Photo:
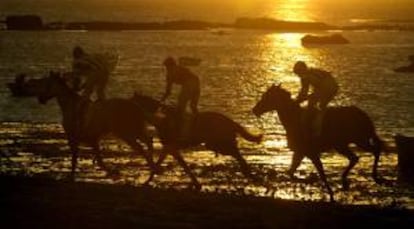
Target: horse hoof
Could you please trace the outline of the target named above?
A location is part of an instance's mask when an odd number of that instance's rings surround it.
[[[69,174],[71,175],[65,176],[63,177],[63,181],[66,182],[75,182],[76,180],[75,175],[73,174]]]
[[[295,177],[294,173],[288,171],[286,174],[292,181],[293,179],[294,181]]]
[[[199,191],[200,191],[202,187],[201,184],[195,184],[193,185],[194,189],[194,190]]]
[[[382,185],[387,182],[386,181],[384,178],[383,178],[374,178],[374,182],[375,180],[376,184]]]
[[[110,170],[109,170],[107,174],[108,176],[117,178],[120,177],[121,174],[119,170],[117,169],[112,169]]]
[[[342,186],[342,190],[345,191],[349,191],[349,186],[350,186],[348,182],[343,182]]]
[[[262,179],[256,176],[251,175],[250,177],[249,175],[249,179],[255,184],[258,184],[262,182]]]
[[[162,167],[158,167],[154,169],[154,173],[157,175],[162,175],[162,174],[164,171]]]
[[[383,178],[379,178],[375,179],[375,182],[379,185],[389,186],[393,186],[395,183],[391,180],[390,180]]]

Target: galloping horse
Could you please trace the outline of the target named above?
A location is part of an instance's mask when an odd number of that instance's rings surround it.
[[[286,131],[288,146],[293,150],[293,155],[291,167],[289,171],[291,178],[305,156],[309,158],[316,168],[329,193],[331,201],[334,200],[332,191],[327,181],[320,158],[321,152],[331,149],[335,149],[341,154],[347,157],[349,161],[349,165],[342,174],[342,183],[344,189],[349,189],[349,183],[347,179],[348,173],[358,161],[357,155],[349,149],[349,144],[353,143],[364,150],[372,152],[375,158],[372,173],[375,182],[379,183],[380,179],[377,176],[377,169],[380,153],[383,147],[383,143],[377,135],[373,123],[366,113],[357,107],[353,106],[329,107],[326,112],[323,119],[321,135],[317,142],[312,142],[306,139],[304,132],[303,119],[304,112],[309,112],[302,108],[291,98],[291,94],[286,90],[278,86],[273,85],[263,94],[260,100],[253,109],[253,113],[257,116],[261,116],[264,113],[276,110],[280,120]]]
[[[227,117],[219,113],[213,112],[198,112],[193,118],[191,127],[189,129],[188,138],[184,141],[179,140],[180,133],[176,128],[172,128],[176,123],[177,108],[162,106],[160,102],[150,97],[135,93],[132,100],[149,113],[155,113],[162,108],[166,118],[156,119],[152,121],[158,132],[160,140],[163,146],[163,152],[157,162],[157,167],[161,164],[167,155],[167,153],[173,156],[183,168],[190,177],[196,189],[200,189],[202,187],[190,170],[182,157],[179,153],[179,149],[200,145],[204,143],[206,148],[220,154],[229,155],[236,159],[239,163],[243,174],[248,178],[255,179],[251,173],[248,165],[238,149],[236,137],[238,134],[248,141],[259,143],[263,135],[253,135],[248,132],[239,124]]]
[[[39,79],[33,79],[24,86],[25,90],[32,95],[36,95],[40,103],[45,104],[51,99],[56,97],[63,117],[62,124],[67,137],[72,155],[72,160],[71,177],[74,178],[80,143],[85,143],[92,146],[97,156],[96,158],[98,163],[102,168],[106,168],[101,157],[99,146],[99,142],[102,137],[110,133],[123,140],[134,150],[142,154],[150,167],[154,172],[156,168],[151,155],[145,151],[141,145],[137,142],[137,139],[146,144],[149,152],[153,151],[152,140],[146,130],[146,113],[131,101],[127,99],[114,98],[97,102],[92,102],[87,98],[81,96],[68,87],[65,80],[61,77],[60,73],[50,72],[49,76]]]

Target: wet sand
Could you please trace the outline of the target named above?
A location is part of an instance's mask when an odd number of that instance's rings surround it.
[[[222,156],[200,149],[193,149],[183,152],[183,156],[191,169],[203,186],[202,192],[213,192],[254,195],[260,197],[306,201],[315,201],[328,200],[327,194],[323,191],[321,183],[311,163],[306,159],[298,169],[296,176],[300,179],[292,180],[285,174],[290,165],[291,153],[282,145],[274,145],[275,139],[283,137],[270,135],[266,137],[266,142],[259,146],[249,145],[241,141],[241,151],[251,167],[253,173],[265,182],[256,184],[249,181],[240,172],[239,165],[230,157]],[[47,123],[1,123],[0,128],[0,174],[24,176],[40,176],[58,180],[68,176],[71,165],[71,155],[62,129],[59,124]],[[349,191],[343,191],[341,185],[340,174],[346,166],[346,159],[337,154],[327,154],[323,159],[329,181],[335,193],[336,200],[341,204],[388,206],[392,204],[414,209],[414,189],[399,185],[395,182],[396,176],[396,155],[392,153],[382,155],[379,171],[382,176],[390,181],[390,185],[379,185],[374,182],[371,177],[372,155],[359,153],[360,161],[349,176],[351,186]],[[148,177],[149,171],[145,161],[141,156],[133,154],[128,147],[115,139],[108,139],[102,142],[104,161],[108,166],[119,169],[120,174],[112,177],[96,165],[92,163],[93,153],[91,149],[82,147],[78,165],[77,181],[93,183],[140,186]],[[186,189],[190,181],[182,168],[169,156],[162,166],[164,173],[156,177],[151,186],[155,188],[172,188],[178,190]],[[266,192],[265,183],[270,186],[272,192]],[[157,152],[161,145],[156,143]],[[156,152],[154,158],[160,156]]]
[[[317,179],[308,183],[296,183],[285,179],[283,175],[287,165],[276,167],[265,161],[274,156],[246,155],[255,172],[272,182],[275,194],[265,196],[263,189],[249,183],[239,172],[239,167],[230,160],[216,157],[209,152],[194,152],[184,154],[204,186],[202,192],[187,191],[188,179],[177,165],[170,159],[164,167],[166,174],[161,176],[149,187],[142,187],[142,181],[148,177],[148,169],[141,157],[131,157],[131,153],[116,141],[110,141],[105,144],[104,156],[108,164],[122,168],[120,177],[114,179],[109,177],[92,163],[90,151],[83,152],[79,161],[79,170],[76,184],[63,179],[68,176],[70,169],[70,154],[62,131],[59,125],[27,124],[3,124],[0,135],[2,156],[0,169],[0,203],[1,209],[0,228],[310,228],[348,228],[362,225],[388,227],[409,227],[414,225],[414,211],[404,210],[397,196],[411,197],[411,192],[398,194],[395,188],[386,188],[393,192],[377,190],[381,187],[375,184],[369,185],[362,178],[369,179],[369,174],[359,173],[352,179],[355,185],[350,192],[340,192],[336,186],[336,196],[340,204],[332,204],[320,201],[322,193]],[[357,200],[347,201],[343,199],[363,195],[370,205],[349,205]],[[292,193],[294,200],[282,200],[285,192]],[[328,174],[334,174],[341,170],[328,167]],[[313,191],[314,197],[295,196],[303,193],[309,196]],[[359,190],[363,194],[354,194],[355,190]],[[334,180],[333,184],[339,184],[339,180]],[[391,198],[397,202],[388,201]]]
[[[409,228],[414,225],[414,211],[389,207],[362,206],[333,204],[324,202],[293,201],[242,195],[210,193],[203,193],[187,190],[164,189],[145,187],[134,187],[126,185],[115,185],[60,181],[42,177],[0,176],[2,187],[0,193],[0,205],[2,209],[1,220],[2,228],[175,228],[323,228],[376,227]]]

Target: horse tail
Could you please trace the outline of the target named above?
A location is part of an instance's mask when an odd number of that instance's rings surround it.
[[[252,142],[259,143],[262,141],[263,135],[261,134],[254,134],[250,133],[243,127],[239,124],[233,121],[232,120],[233,126],[238,134],[245,139]]]
[[[369,146],[370,150],[379,154],[380,154],[381,151],[388,152],[389,152],[385,142],[380,138],[376,132],[375,127],[373,122],[368,115],[368,114],[359,108],[355,106],[350,106],[354,109],[358,112],[359,112],[359,124],[358,124],[361,128],[365,130],[364,132],[367,134]]]

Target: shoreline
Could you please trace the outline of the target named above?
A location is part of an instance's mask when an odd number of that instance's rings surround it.
[[[147,187],[134,187],[126,185],[113,185],[60,181],[40,177],[36,178],[0,175],[0,180],[2,184],[0,202],[3,210],[2,219],[2,224],[20,228],[32,227],[37,228],[176,228],[319,228],[347,228],[364,225],[385,227],[404,228],[414,225],[414,211],[406,209],[365,205],[343,205],[324,202],[300,201],[285,200],[251,196],[198,192],[187,190],[162,189]]]
[[[318,32],[341,31],[354,31],[365,30],[374,31],[378,30],[383,31],[414,31],[414,25],[403,25],[382,23],[378,24],[350,25],[337,26],[328,24],[321,22],[295,21],[287,21],[268,18],[238,18],[232,23],[225,23],[196,20],[175,20],[160,22],[156,21],[150,22],[133,22],[111,21],[84,21],[62,22],[52,22],[44,23],[42,18],[37,15],[9,15],[1,22],[4,26],[0,31],[60,31],[64,30],[69,31],[77,31],[81,30],[88,31],[164,31],[187,30],[219,30],[234,29],[247,30],[264,30],[276,32]],[[215,31],[219,35],[227,34],[222,31],[222,33]]]

